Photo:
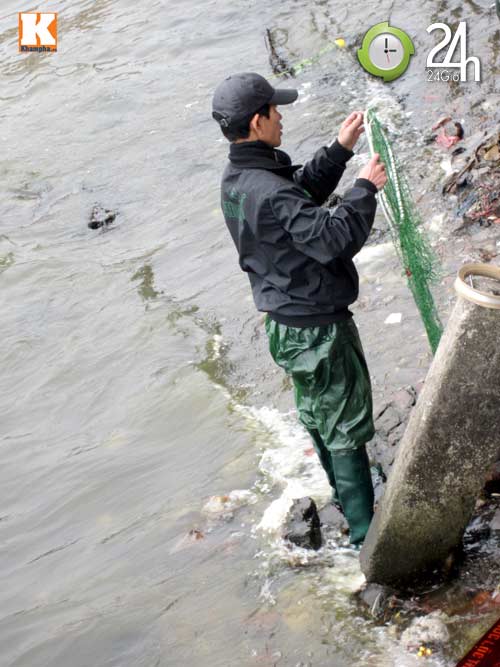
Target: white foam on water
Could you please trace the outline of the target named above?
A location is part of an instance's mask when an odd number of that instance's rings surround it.
[[[265,406],[260,408],[244,405],[236,402],[226,388],[214,383],[230,402],[234,411],[240,413],[261,436],[264,447],[258,467],[264,478],[256,483],[255,488],[265,494],[278,485],[281,489],[280,496],[270,503],[256,529],[278,534],[285,521],[289,509],[294,499],[312,495],[318,503],[326,502],[332,493],[326,476],[315,452],[311,452],[312,444],[310,437],[297,420],[295,411],[283,414],[276,409]],[[217,335],[216,343],[219,349],[222,344],[222,336]],[[241,494],[246,492],[239,490],[230,493],[223,498],[231,497],[235,493]]]
[[[220,358],[222,343],[222,336],[219,334],[214,334],[212,337],[213,344],[211,354],[211,360],[216,360]]]
[[[306,452],[310,452],[312,445],[310,437],[298,422],[295,412],[284,414],[273,408],[264,407],[260,408],[249,408],[255,419],[263,425],[273,436],[273,445],[264,450],[259,465],[259,471],[274,485],[278,484],[283,488],[280,496],[269,505],[256,529],[271,532],[278,532],[282,527],[294,499],[312,495],[319,503],[328,501],[331,491],[328,481],[315,452],[309,457]]]
[[[305,82],[301,84],[298,88],[298,98],[294,101],[292,106],[302,104],[308,101],[311,97],[311,93],[306,93],[312,86],[312,82],[308,81],[310,82]]]
[[[376,111],[377,116],[383,125],[385,125],[390,132],[394,134],[399,134],[399,128],[404,122],[409,115],[402,107],[400,103],[389,93],[384,88],[384,84],[377,80],[369,80],[367,83],[367,92],[368,106]]]
[[[257,496],[249,490],[234,490],[226,495],[211,496],[204,506],[202,511],[206,514],[212,516],[225,515],[234,513],[234,511],[244,506],[254,504],[257,502]]]

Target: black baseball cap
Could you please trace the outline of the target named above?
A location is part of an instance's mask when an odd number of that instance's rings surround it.
[[[250,72],[245,72],[229,76],[219,84],[214,93],[212,105],[212,116],[221,126],[225,128],[249,117],[265,104],[276,105],[292,104],[298,97],[298,91],[294,89],[274,89],[264,77],[256,73]]]

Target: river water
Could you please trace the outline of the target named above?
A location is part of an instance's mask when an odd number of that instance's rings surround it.
[[[264,35],[269,28],[282,58],[293,64],[313,57],[288,84],[300,90],[299,102],[284,110],[284,148],[299,162],[332,137],[348,112],[374,102],[393,131],[424,213],[438,213],[432,199],[442,175],[438,158],[420,137],[444,111],[466,119],[471,132],[496,113],[500,26],[488,0],[459,2],[384,3],[370,8],[325,1],[263,0],[190,2],[170,0],[80,0],[25,5],[3,0],[0,19],[0,177],[1,420],[0,479],[0,663],[6,667],[171,666],[284,665],[288,666],[409,665],[422,663],[401,645],[397,627],[368,620],[352,596],[363,581],[356,556],[339,536],[317,554],[286,550],[278,534],[291,498],[309,494],[324,502],[329,490],[316,460],[303,454],[310,446],[293,413],[290,388],[267,354],[261,318],[254,310],[246,277],[241,275],[219,208],[219,181],[229,147],[209,114],[212,90],[229,72],[251,70],[272,76]],[[423,379],[431,359],[423,331],[388,239],[359,255],[362,291],[356,312],[377,395]],[[467,19],[472,52],[482,58],[482,82],[457,85],[425,82],[425,56],[433,43],[425,28],[438,19],[453,25]],[[412,34],[417,52],[405,77],[387,86],[360,70],[354,54],[366,29],[385,18]],[[17,53],[17,11],[58,11],[58,53]],[[450,617],[451,642],[426,664],[451,665],[492,620],[491,612],[475,618]],[[444,279],[436,294],[445,320],[452,299],[450,282],[458,257],[444,257]],[[111,227],[92,231],[86,224],[95,203],[118,212]],[[369,155],[363,140],[341,186],[346,188]],[[312,57],[339,36],[348,46]],[[400,326],[383,325],[391,311],[404,314]],[[376,226],[385,230],[380,214]]]

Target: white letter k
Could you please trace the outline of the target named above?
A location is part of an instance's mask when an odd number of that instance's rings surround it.
[[[34,46],[37,45],[37,35],[40,40],[40,45],[51,46],[56,46],[56,41],[49,31],[48,29],[55,17],[55,13],[41,13],[39,22],[37,24],[37,14],[31,13],[22,13],[21,18],[23,26],[21,44]]]

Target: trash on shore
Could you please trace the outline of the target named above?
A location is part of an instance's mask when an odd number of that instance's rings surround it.
[[[402,313],[392,313],[385,319],[384,324],[397,324],[401,323],[402,319]]]
[[[460,122],[457,121],[453,122],[455,129],[453,134],[448,134],[446,130],[446,126],[453,121],[450,116],[443,116],[432,128],[432,130],[439,130],[439,132],[435,138],[436,143],[448,149],[452,147],[464,138],[464,129]]]
[[[461,223],[453,230],[453,234],[460,235],[466,232],[471,226],[489,227],[500,223],[500,129],[496,130],[489,134],[484,131],[476,133],[463,142],[463,151],[459,154],[452,153],[450,165],[451,172],[447,176],[442,187],[442,194],[452,194],[457,196],[456,216],[461,219]],[[496,255],[495,249],[491,249],[480,255],[484,261],[491,261]]]
[[[461,154],[452,154],[452,172],[445,181],[442,190],[443,194],[454,193],[462,186],[476,182],[482,183],[486,178],[490,178],[499,185],[500,181],[500,131],[497,130],[488,136],[483,132],[477,133],[465,140]]]
[[[401,634],[401,644],[409,651],[420,651],[423,645],[425,654],[427,649],[434,650],[438,649],[447,643],[449,639],[449,632],[445,622],[450,619],[441,611],[437,611],[425,616],[415,618],[407,629]]]

